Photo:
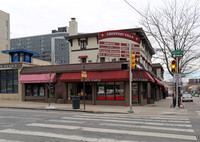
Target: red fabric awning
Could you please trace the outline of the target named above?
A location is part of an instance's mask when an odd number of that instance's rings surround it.
[[[19,83],[47,83],[51,81],[51,82],[55,82],[57,81],[56,74],[57,73],[53,73],[49,74],[35,74],[21,75],[19,81]]]
[[[87,58],[89,56],[78,56],[78,58]]]
[[[128,81],[129,79],[129,72],[124,70],[120,70],[118,71],[107,71],[91,72],[87,72],[87,78],[85,78],[85,81]],[[63,73],[60,79],[61,81],[70,82],[78,82],[82,80],[83,78],[81,77],[81,73],[79,72],[75,73]]]
[[[162,82],[156,78],[154,77],[152,78],[154,78],[157,85],[164,86]]]
[[[131,80],[136,81],[147,81],[155,83],[155,81],[151,75],[147,72],[143,70],[134,70],[132,71],[133,77],[133,79]]]

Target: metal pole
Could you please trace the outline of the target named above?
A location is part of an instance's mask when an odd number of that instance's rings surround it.
[[[132,73],[131,69],[132,71],[131,66],[131,43],[129,40],[129,88],[130,102],[130,108],[128,112],[131,113],[133,113],[132,106]]]
[[[176,81],[176,104],[175,109],[179,109],[178,102],[178,81]],[[179,74],[179,70],[178,65],[179,65],[178,61],[178,57],[176,57],[176,62],[177,70],[177,74]]]
[[[84,111],[85,109],[85,77],[83,77],[83,90],[84,102]],[[83,71],[85,71],[85,64],[83,67]]]

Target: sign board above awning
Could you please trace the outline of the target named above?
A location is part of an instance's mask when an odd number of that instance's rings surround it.
[[[99,40],[107,38],[123,38],[134,41],[138,43],[140,43],[140,37],[134,34],[128,32],[120,31],[107,31],[103,32],[100,32],[98,36],[99,38]]]

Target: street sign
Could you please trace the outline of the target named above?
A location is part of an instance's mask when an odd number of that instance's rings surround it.
[[[172,54],[173,59],[174,58],[179,57],[177,58],[182,58],[183,56],[183,54]]]
[[[175,50],[170,53],[173,55],[178,55],[183,54],[183,51],[181,50]]]
[[[178,86],[181,87],[183,86],[183,83],[182,82],[178,82]]]
[[[182,82],[181,79],[181,74],[174,74],[174,83]]]

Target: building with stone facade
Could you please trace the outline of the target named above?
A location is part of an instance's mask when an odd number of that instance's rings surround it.
[[[1,53],[2,50],[9,50],[10,48],[10,15],[7,13],[0,10],[0,63],[5,63],[9,62],[9,60],[8,55]]]

